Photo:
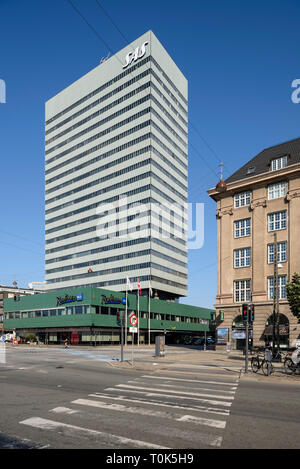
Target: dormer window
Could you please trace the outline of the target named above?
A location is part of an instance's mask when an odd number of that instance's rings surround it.
[[[255,171],[255,167],[253,166],[248,168],[247,169],[247,176],[249,174],[253,174]]]
[[[287,166],[287,156],[282,156],[284,157],[277,158],[272,160],[271,163],[271,170],[273,171],[281,169]]]

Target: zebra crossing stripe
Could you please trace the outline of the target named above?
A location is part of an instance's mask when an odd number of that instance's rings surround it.
[[[145,400],[144,398],[136,399],[132,399],[122,395],[118,396],[114,396],[97,393],[98,394],[89,394],[89,397],[95,397],[97,398],[115,400],[129,402],[142,404],[172,408],[184,410],[189,411],[197,411],[207,413],[211,413],[215,414],[229,416],[229,410],[224,409],[220,409],[211,407],[199,406],[196,405],[192,407],[184,406],[177,405],[171,402],[154,401],[149,399]]]
[[[198,387],[198,388],[189,387],[189,389],[197,389],[203,391],[211,391],[229,394],[234,395],[235,393],[235,391],[229,390],[220,390],[208,388],[202,388]],[[159,383],[159,386],[162,387],[169,387],[176,388],[183,389],[181,385],[177,386],[173,384],[169,384]],[[140,379],[137,380],[129,381],[126,383],[142,384],[146,384],[148,383],[144,381],[140,381]]]
[[[130,448],[134,448],[137,447],[141,448],[158,449],[171,449],[165,446],[162,446],[147,442],[120,436],[86,428],[59,422],[38,417],[32,417],[18,423],[39,429],[53,431],[64,430],[64,435],[71,436],[85,437],[93,436],[108,440],[114,448],[118,443],[126,446],[130,445]]]
[[[166,412],[161,411],[157,411],[135,407],[126,407],[125,405],[115,404],[108,404],[104,402],[85,399],[78,399],[72,402],[72,404],[76,404],[110,410],[121,412],[124,412],[146,416],[163,418],[166,419],[173,419],[177,421],[187,421],[216,428],[220,428],[224,429],[226,425],[226,422],[222,420],[208,419],[200,417],[194,417],[189,415],[181,416],[175,414],[173,416]]]
[[[209,394],[192,392],[182,391],[168,390],[168,393],[177,394],[188,396],[195,396],[212,398],[216,399],[220,399],[220,398],[229,400],[233,400],[234,396],[215,395]],[[151,391],[161,391],[161,389],[153,388],[147,388],[140,386],[135,386],[124,384],[120,384],[115,387],[124,388]]]
[[[178,378],[165,376],[161,377],[162,376],[147,375],[143,375],[142,378],[156,379],[170,381],[179,381],[195,383],[211,384],[223,386],[232,386],[232,389],[237,389],[237,384],[239,380],[235,380],[231,383],[227,382],[217,381],[197,380],[189,379]]]
[[[216,400],[199,398],[182,396],[177,395],[175,396],[171,396],[175,399],[194,400],[200,402],[218,406],[229,407],[232,405],[232,402],[218,401]],[[136,389],[127,389],[123,391],[125,391],[131,393],[140,394],[144,395],[148,397],[166,397],[166,394],[155,392],[140,391]],[[120,389],[110,388],[106,388],[105,391],[120,392]]]

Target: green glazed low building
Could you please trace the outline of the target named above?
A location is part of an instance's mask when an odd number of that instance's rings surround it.
[[[21,297],[18,302],[11,299],[4,299],[4,330],[16,330],[17,336],[25,338],[29,333],[34,333],[42,343],[61,343],[67,338],[71,344],[88,344],[107,345],[120,343],[120,327],[118,319],[125,316],[126,308],[126,297],[123,293],[91,287],[61,290]],[[134,333],[135,344],[139,335],[139,344],[148,343],[149,337],[149,325],[151,341],[153,344],[156,335],[166,332],[175,341],[182,334],[203,335],[210,330],[211,323],[214,319],[215,312],[209,309],[151,298],[149,303],[149,298],[145,296],[138,297],[133,294],[128,294],[127,305],[127,326],[130,326],[129,318],[134,312],[139,318],[139,334]],[[125,337],[128,343],[132,343],[132,335],[126,327]],[[150,325],[148,317],[150,309]]]

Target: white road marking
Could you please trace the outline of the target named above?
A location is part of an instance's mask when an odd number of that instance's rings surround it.
[[[195,423],[196,424],[205,425],[221,429],[224,429],[226,425],[226,421],[218,420],[206,419],[195,416],[189,415],[185,415],[175,419],[178,421]]]
[[[129,447],[136,448],[134,447],[157,449],[171,449],[165,446],[160,446],[155,444],[133,439],[128,438],[91,429],[72,425],[64,423],[41,418],[37,417],[32,417],[18,423],[25,425],[44,430],[54,430],[52,431],[64,430],[64,434],[66,434],[70,436],[74,436],[74,432],[78,434],[81,437],[85,437],[94,436],[111,440],[111,443],[115,445],[118,443],[125,445],[133,445]]]
[[[232,396],[228,396],[216,395],[200,393],[183,391],[167,390],[168,393],[185,395],[186,396],[195,396],[213,398],[217,399],[220,398],[229,400],[233,400],[235,398]],[[161,391],[161,389],[153,388],[148,388],[140,386],[136,386],[124,384],[117,384],[116,387],[141,390],[150,391]]]
[[[211,391],[215,392],[231,394],[234,395],[235,393],[235,391],[229,390],[221,390],[208,388],[196,387],[198,388],[190,387],[188,388],[191,389],[197,389],[203,391]],[[158,385],[161,387],[172,387],[173,389],[177,387],[177,389],[185,389],[185,387],[178,385],[180,386],[177,386],[173,384],[169,384],[159,383]],[[127,383],[139,384],[146,384],[148,383],[144,381],[140,381],[140,379],[137,379],[133,381],[127,381]]]
[[[232,404],[232,402],[219,401],[208,399],[197,398],[193,397],[179,396],[172,396],[175,399],[193,400],[213,405],[218,405],[226,407],[230,407]],[[128,392],[145,395],[145,396],[150,397],[167,397],[166,396],[166,394],[165,394],[157,392],[156,393],[152,392],[139,391],[135,389],[126,389],[126,392]],[[120,389],[110,388],[106,388],[105,391],[121,392],[120,391]],[[168,397],[172,397],[171,396],[167,396]]]
[[[100,394],[89,394],[89,397],[104,398],[104,399],[117,400],[129,402],[149,405],[165,407],[170,407],[172,408],[193,411],[198,411],[206,413],[211,413],[215,414],[229,416],[229,410],[202,406],[196,406],[190,407],[177,405],[173,403],[168,403],[153,401],[146,400],[142,398],[140,399],[131,399],[127,397],[121,395],[116,397],[116,396],[107,395],[98,393]]]
[[[55,408],[49,411],[50,412],[59,413],[68,414],[72,415],[70,414],[78,413],[78,411],[76,410],[71,409],[64,407],[58,407],[56,408]]]
[[[213,384],[223,386],[233,386],[235,387],[231,389],[237,389],[237,384],[239,380],[234,380],[232,383],[219,381],[196,380],[192,380],[180,378],[169,377],[165,376],[161,377],[162,376],[143,375],[142,378],[157,379],[171,381],[179,381],[195,383]]]
[[[136,407],[126,407],[125,405],[115,404],[108,404],[104,402],[85,399],[78,399],[72,402],[72,404],[76,404],[110,410],[121,412],[126,412],[131,413],[137,415],[137,414],[145,416],[156,417],[167,419],[173,419],[177,421],[185,421],[183,417],[177,414],[172,415],[166,412],[160,412],[142,408]],[[193,416],[185,415],[186,421],[193,422],[199,424],[217,428],[225,428],[226,422],[221,420],[209,419],[198,417],[193,418]]]

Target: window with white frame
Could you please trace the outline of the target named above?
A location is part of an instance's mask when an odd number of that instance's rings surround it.
[[[234,222],[234,237],[237,238],[248,236],[250,236],[251,232],[251,220],[252,219],[249,218],[240,220]]]
[[[268,186],[268,200],[271,200],[283,197],[285,197],[287,192],[287,183],[285,182],[280,182]]]
[[[237,268],[243,267],[247,267],[251,265],[251,248],[244,248],[240,249],[234,250],[234,267]]]
[[[272,160],[271,163],[271,170],[273,171],[281,169],[287,166],[287,156],[282,156],[284,157],[277,158]]]
[[[268,215],[268,232],[273,231],[285,229],[287,224],[287,220],[286,211],[279,211],[281,212],[277,212],[269,214]]]
[[[250,205],[251,201],[251,191],[248,191],[240,193],[234,195],[234,207],[237,208]]]
[[[240,280],[234,281],[234,301],[237,302],[242,302],[246,301],[246,302],[251,300],[251,288],[250,279],[246,279],[248,280]]]
[[[287,242],[281,242],[277,243],[277,262],[286,262],[287,260]],[[269,244],[268,247],[268,263],[270,264],[274,263],[274,244]]]
[[[286,280],[287,276],[285,275],[280,275],[282,276],[278,276],[278,291],[279,295],[278,298],[280,299],[284,299],[287,297],[286,292]],[[269,277],[268,280],[268,298],[273,301],[274,295],[274,277]]]

